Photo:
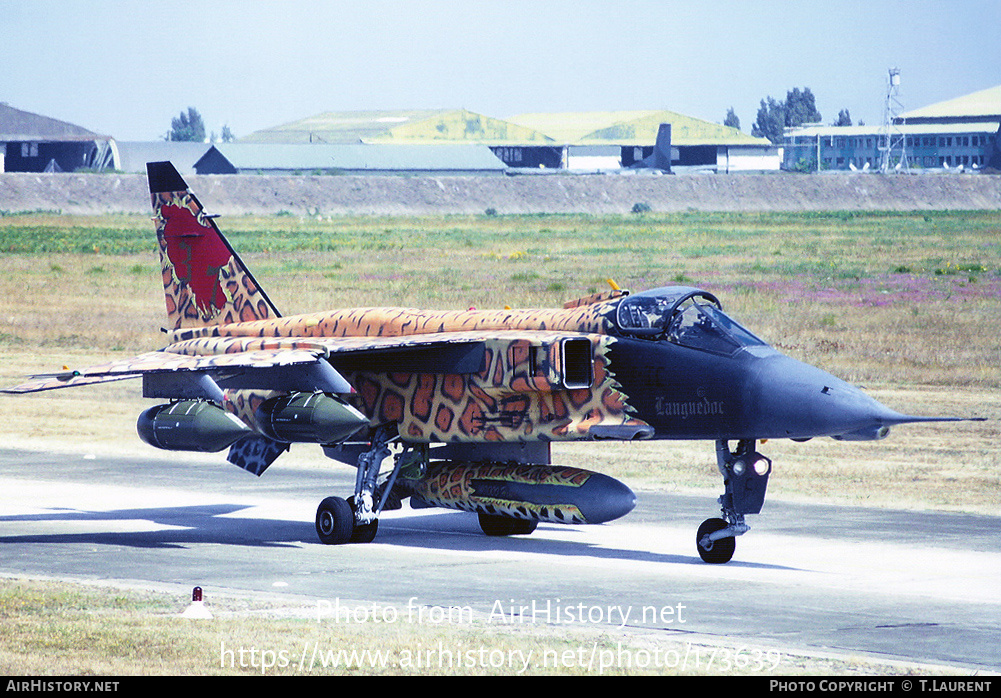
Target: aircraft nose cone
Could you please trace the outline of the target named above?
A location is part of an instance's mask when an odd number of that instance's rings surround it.
[[[754,406],[753,429],[758,438],[808,438],[826,436],[838,438],[867,440],[881,438],[886,435],[889,426],[907,420],[904,416],[886,407],[857,388],[819,369],[785,356],[775,356],[764,359],[751,384],[751,401]]]

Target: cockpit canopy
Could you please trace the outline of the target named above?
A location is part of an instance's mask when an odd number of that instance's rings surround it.
[[[688,287],[667,287],[647,291],[628,296],[619,303],[616,314],[616,323],[623,334],[658,340],[664,339],[681,346],[721,354],[729,355],[746,346],[766,344],[725,314],[718,299],[710,292]]]

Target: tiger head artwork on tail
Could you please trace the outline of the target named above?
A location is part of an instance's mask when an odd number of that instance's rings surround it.
[[[149,173],[151,194],[168,318],[171,330],[273,318],[281,316],[239,257],[219,231],[212,218],[205,213],[201,204],[173,168],[150,168]]]

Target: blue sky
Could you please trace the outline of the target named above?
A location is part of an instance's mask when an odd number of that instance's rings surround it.
[[[285,1],[0,0],[0,101],[125,140],[161,139],[174,115],[192,105],[202,113],[208,129],[218,132],[226,123],[237,136],[325,111],[458,107],[500,118],[525,112],[639,109],[668,109],[712,121],[722,121],[731,105],[749,133],[761,98],[782,98],[793,87],[812,89],[825,123],[846,107],[856,122],[880,123],[888,68],[901,70],[900,95],[905,111],[1001,84],[1001,3],[996,0],[804,0],[780,2],[673,0],[451,2],[444,0]]]

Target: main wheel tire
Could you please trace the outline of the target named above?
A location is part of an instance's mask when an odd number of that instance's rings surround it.
[[[373,541],[378,531],[378,519],[375,519],[368,524],[358,525],[354,525],[353,531],[350,540],[351,543],[368,543]],[[352,511],[352,517],[354,517],[355,509],[355,499],[353,496],[348,498],[348,503]]]
[[[315,525],[316,531],[321,542],[325,544],[342,544],[350,542],[354,529],[354,514],[347,501],[339,497],[328,497],[321,502],[316,512]]]
[[[520,519],[504,516],[478,513],[479,523],[482,530],[486,535],[491,536],[525,535],[534,532],[537,526],[537,522],[533,520]]]
[[[378,529],[378,520],[375,520],[368,524],[355,526],[350,539],[350,543],[368,543],[373,541],[376,536]]]
[[[728,523],[724,520],[717,518],[706,519],[699,527],[696,536],[696,547],[701,558],[704,562],[712,564],[721,564],[729,562],[733,557],[735,550],[735,538],[731,536],[711,542],[707,550],[701,543],[703,537],[727,527]]]

